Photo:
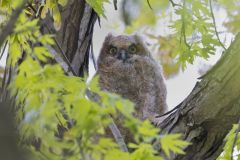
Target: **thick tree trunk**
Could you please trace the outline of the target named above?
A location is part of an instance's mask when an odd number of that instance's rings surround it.
[[[55,56],[56,61],[62,65],[63,69],[71,75],[74,73],[75,76],[84,76],[84,73],[88,73],[89,56],[93,53],[91,45],[92,45],[92,38],[94,25],[97,19],[97,15],[91,7],[83,0],[70,0],[66,6],[60,9],[61,14],[62,18],[62,25],[59,31],[56,31],[53,25],[53,21],[50,15],[49,15],[44,19],[40,21],[43,34],[44,33],[55,34],[56,39],[56,47],[52,48],[49,48],[51,53]],[[13,73],[13,69],[11,68],[5,68],[5,70],[2,87],[3,92],[4,93],[0,94],[1,99],[9,99],[9,95],[7,87],[11,81]],[[0,38],[1,37],[5,38],[1,34]]]
[[[177,160],[212,160],[217,158],[222,151],[222,148],[224,144],[224,138],[231,128],[234,123],[237,123],[240,116],[240,62],[239,64],[240,56],[240,34],[235,39],[235,40],[216,65],[203,77],[201,81],[197,83],[190,95],[179,105],[177,110],[157,126],[162,129],[162,133],[182,133],[184,139],[192,143],[193,144],[185,149],[186,155],[180,155],[174,156],[170,159]]]
[[[65,7],[60,10],[62,18],[62,25],[59,31],[54,30],[52,19],[49,17],[46,18],[42,24],[43,32],[48,33],[52,33],[56,34],[56,41],[57,45],[55,49],[59,53],[65,54],[65,59],[63,56],[63,60],[71,66],[71,72],[75,72],[75,76],[82,76],[86,73],[88,73],[89,56],[93,52],[91,48],[92,42],[92,38],[94,25],[97,19],[97,15],[89,5],[83,0],[71,0]]]

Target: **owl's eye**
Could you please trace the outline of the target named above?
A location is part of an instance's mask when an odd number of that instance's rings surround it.
[[[135,45],[131,45],[129,48],[129,52],[134,53],[138,52],[137,51],[137,49]]]
[[[112,54],[116,54],[117,52],[117,48],[116,47],[112,47],[109,49],[109,53]]]

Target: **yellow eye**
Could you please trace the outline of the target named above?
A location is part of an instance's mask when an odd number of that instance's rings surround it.
[[[116,54],[117,50],[117,48],[115,47],[111,47],[109,50],[110,54]]]
[[[136,53],[137,51],[137,49],[135,45],[131,45],[129,48],[129,52],[132,53]]]

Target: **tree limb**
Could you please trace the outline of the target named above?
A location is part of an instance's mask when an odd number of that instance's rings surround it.
[[[173,7],[178,6],[182,6],[176,3],[172,1],[174,0],[169,0],[169,1],[172,5]]]
[[[187,160],[191,159],[198,160],[215,160],[220,154],[224,145],[224,139],[226,135],[232,127],[232,124],[237,123],[240,116],[240,88],[239,84],[240,74],[240,66],[239,62],[240,56],[239,48],[240,44],[240,35],[237,35],[230,47],[211,71],[203,77],[201,81],[197,83],[191,93],[180,105],[174,113],[169,116],[161,123],[157,126],[162,130],[161,134],[168,133],[183,133],[183,139],[193,143],[185,149],[186,155],[173,155],[170,160]]]
[[[112,121],[109,125],[110,126],[108,126],[113,134],[114,137],[116,142],[117,142],[120,148],[123,152],[128,152],[128,149],[126,144],[123,138],[123,137],[120,132],[117,126],[114,122],[111,117],[110,117]]]
[[[147,0],[148,5],[150,9],[153,9],[149,1],[150,0]]]
[[[0,55],[0,60],[1,60],[5,52],[8,42],[9,41],[6,41],[2,49],[2,51]]]
[[[117,0],[113,0],[114,5],[114,9],[117,10],[118,9],[117,4]]]

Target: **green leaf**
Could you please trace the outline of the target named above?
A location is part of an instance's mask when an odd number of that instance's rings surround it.
[[[61,6],[65,6],[68,2],[68,0],[58,0],[58,2]]]
[[[127,152],[123,152],[118,149],[112,149],[110,150],[106,153],[105,160],[131,160],[130,157],[129,153]]]
[[[238,124],[234,124],[232,128],[225,138],[226,143],[225,144],[223,153],[216,159],[219,160],[226,160],[231,159],[232,155],[232,151],[235,138],[236,134],[236,131],[238,127]],[[239,152],[240,140],[240,138],[239,138],[238,138],[236,143],[235,149],[237,149],[237,152],[235,153]],[[238,132],[238,136],[239,137],[239,133]],[[239,159],[239,156],[238,157]],[[235,157],[234,158],[235,160]]]
[[[39,58],[38,59],[44,62],[47,60],[47,57],[52,57],[48,52],[47,48],[43,47],[34,47],[34,51],[35,55]]]
[[[39,39],[39,41],[45,45],[54,45],[55,43],[53,39],[53,35],[49,35],[48,34],[41,36]]]
[[[190,143],[182,140],[180,140],[181,134],[169,134],[164,136],[160,139],[160,143],[163,150],[166,154],[169,158],[170,157],[170,153],[171,151],[176,154],[185,154],[185,151],[184,153],[183,148],[184,148],[191,144]]]
[[[16,36],[11,44],[10,42],[9,52],[10,58],[10,64],[14,66],[19,59],[19,57],[20,59],[22,55],[22,51],[23,51],[20,45],[20,44],[16,38]]]
[[[54,27],[56,30],[60,30],[61,26],[61,16],[58,6],[57,5],[53,7],[53,15],[54,23]]]
[[[157,135],[160,130],[152,125],[149,120],[145,120],[140,126],[138,129],[139,133],[143,136],[149,137],[153,137],[153,136]]]
[[[159,156],[155,156],[157,153],[158,152],[154,150],[152,144],[148,144],[142,143],[140,144],[139,144],[131,155],[131,160],[163,160],[163,158],[162,157],[158,155]]]
[[[99,16],[101,16],[105,17],[104,10],[104,6],[103,6],[105,2],[109,2],[109,0],[86,0],[86,1],[94,10]]]

